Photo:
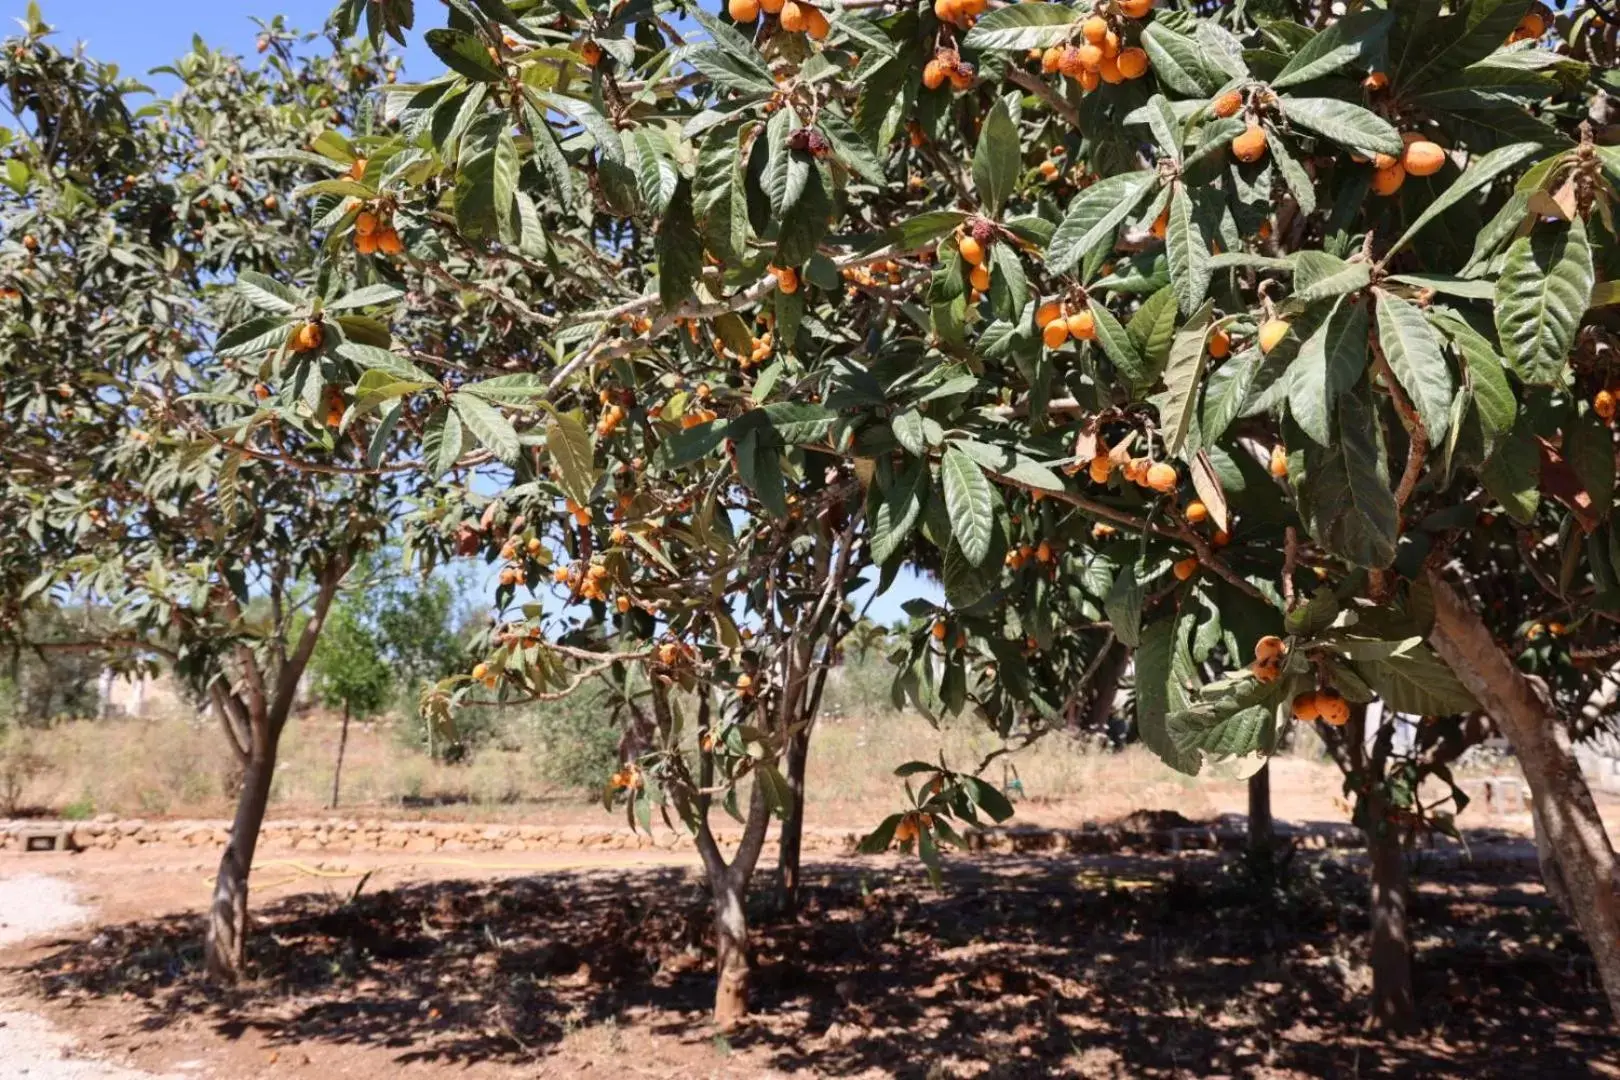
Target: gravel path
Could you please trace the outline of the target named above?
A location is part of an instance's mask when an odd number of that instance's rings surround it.
[[[164,1080],[153,1074],[127,1069],[99,1061],[69,1056],[74,1040],[56,1030],[43,1018],[23,1012],[0,1009],[0,1080]],[[93,913],[76,902],[73,888],[59,879],[34,873],[0,879],[0,946],[75,926]]]

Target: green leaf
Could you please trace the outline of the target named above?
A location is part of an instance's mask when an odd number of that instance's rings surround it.
[[[1137,576],[1135,562],[1129,562],[1119,568],[1104,600],[1104,610],[1110,621],[1115,636],[1128,647],[1137,647],[1141,642],[1141,620],[1145,596],[1145,591]]]
[[[1542,149],[1538,143],[1529,142],[1512,144],[1498,148],[1477,159],[1436,199],[1426,205],[1418,217],[1389,249],[1382,260],[1385,264],[1426,226],[1465,197],[1513,168]]]
[[[997,98],[983,121],[972,165],[974,184],[983,211],[990,217],[997,217],[1016,184],[1021,168],[1021,150],[1017,130],[1003,99]]]
[[[509,121],[501,113],[482,117],[474,122],[462,139],[454,193],[456,224],[469,239],[500,240],[515,236],[514,199],[521,163],[516,145],[508,129]]]
[[[475,395],[458,393],[451,397],[451,405],[469,432],[503,462],[510,465],[517,461],[520,450],[517,434],[508,420],[497,408]]]
[[[1313,537],[1329,551],[1356,566],[1383,568],[1393,563],[1398,532],[1398,514],[1389,480],[1378,416],[1363,383],[1363,389],[1337,396],[1337,436],[1327,447],[1305,446],[1306,474],[1300,486],[1302,508]]]
[[[1267,138],[1271,156],[1288,189],[1298,204],[1300,213],[1307,216],[1314,213],[1317,205],[1314,183],[1302,165],[1294,158],[1285,144],[1273,131],[1268,131]]]
[[[1145,109],[1147,122],[1162,153],[1178,165],[1182,162],[1182,149],[1181,124],[1167,99],[1161,94],[1155,94],[1149,101]]]
[[[216,357],[227,358],[258,355],[278,349],[284,345],[293,331],[295,324],[278,315],[262,315],[239,324],[222,333],[216,341],[214,351]]]
[[[1495,323],[1508,363],[1525,382],[1541,385],[1555,385],[1563,379],[1579,323],[1586,309],[1594,279],[1593,261],[1583,222],[1578,217],[1572,222],[1541,223],[1509,247],[1496,288]]]
[[[865,140],[841,114],[831,108],[824,108],[818,116],[817,126],[829,140],[838,159],[863,179],[875,185],[882,185],[887,181],[882,163]]]
[[[1143,170],[1109,177],[1083,191],[1071,202],[1064,218],[1055,231],[1046,252],[1046,269],[1051,276],[1068,273],[1101,244],[1112,244],[1115,230],[1133,212],[1150,189],[1157,184],[1158,176],[1154,171]]]
[[[940,466],[946,508],[954,536],[963,556],[971,566],[979,567],[989,552],[994,526],[995,494],[980,468],[965,452],[953,445],[946,448]]]
[[[965,453],[984,469],[995,475],[1013,480],[1030,487],[1050,491],[1062,491],[1065,486],[1060,476],[1035,460],[1008,447],[994,446],[972,440],[958,440],[950,444]]]
[[[1534,518],[1540,499],[1541,453],[1533,431],[1522,416],[1509,435],[1501,440],[1480,471],[1480,479],[1487,492],[1501,504],[1511,518],[1526,525]]]
[[[1422,311],[1415,306],[1391,294],[1379,291],[1376,298],[1378,337],[1386,358],[1398,381],[1411,400],[1423,424],[1431,445],[1440,445],[1446,433],[1454,390],[1453,381],[1438,340]]]
[[[910,453],[920,457],[926,453],[927,447],[925,420],[920,411],[914,408],[898,412],[891,418],[890,425],[897,442]]]
[[[1129,332],[1095,296],[1088,296],[1088,307],[1093,316],[1098,341],[1104,352],[1122,375],[1134,385],[1139,387],[1152,381],[1139,349]]]
[[[921,513],[923,498],[926,494],[927,467],[909,462],[906,467],[898,469],[885,490],[873,482],[868,493],[868,515],[872,560],[879,565],[887,564],[902,547],[911,534]]]
[[[1402,139],[1394,127],[1372,112],[1337,98],[1299,98],[1282,96],[1280,103],[1284,115],[1292,123],[1318,133],[1350,148],[1362,151],[1368,156],[1378,152],[1399,155],[1405,150]]]
[[[377,283],[350,292],[326,305],[328,311],[344,310],[391,303],[404,295],[403,290],[391,284],[385,283]]]
[[[426,44],[449,68],[476,82],[499,82],[503,77],[501,70],[491,58],[482,40],[473,35],[456,30],[441,28],[427,31],[424,37]]]
[[[546,445],[558,476],[559,485],[566,496],[581,506],[587,505],[596,482],[596,470],[594,464],[594,448],[590,434],[580,420],[572,413],[554,412],[546,427]]]
[[[1174,456],[1180,455],[1197,408],[1207,354],[1205,347],[1210,319],[1213,311],[1213,302],[1207,301],[1174,336],[1164,376],[1166,390],[1161,399],[1160,410],[1161,425],[1167,452]]]
[[[401,380],[431,383],[437,382],[427,372],[394,353],[384,349],[347,340],[336,348],[338,355],[366,369],[380,371]]]
[[[1172,190],[1165,241],[1172,286],[1175,290],[1182,313],[1190,313],[1202,302],[1208,291],[1212,273],[1209,263],[1210,253],[1195,216],[1193,204],[1184,184],[1176,183]]]
[[[771,79],[752,70],[727,53],[717,48],[700,47],[685,53],[684,58],[697,71],[723,88],[740,91],[749,94],[769,94],[775,89]]]
[[[703,241],[694,218],[689,183],[682,179],[673,199],[659,224],[655,242],[658,259],[660,301],[667,312],[692,296],[695,282],[702,269]]]
[[[1145,28],[1141,37],[1141,45],[1148,54],[1153,72],[1160,82],[1183,96],[1206,97],[1216,88],[1201,59],[1202,47],[1193,40],[1168,29],[1162,22],[1156,20]]]
[[[1331,73],[1359,59],[1372,59],[1377,53],[1393,22],[1393,15],[1388,11],[1374,8],[1345,16],[1315,35],[1296,52],[1281,72],[1271,78],[1270,83],[1275,90],[1306,82]]]
[[[1014,50],[1020,52],[1057,45],[1068,39],[1080,14],[1073,8],[1063,3],[1014,3],[983,15],[967,34],[962,43],[964,48],[975,50]]]
[[[1595,413],[1590,412],[1567,425],[1562,449],[1565,457],[1586,492],[1590,494],[1593,515],[1600,518],[1607,517],[1613,507],[1616,471],[1614,437],[1607,424],[1599,420]]]
[[[237,277],[236,288],[250,304],[263,311],[278,315],[291,315],[307,304],[295,292],[266,275],[245,269]]]
[[[1166,364],[1174,337],[1176,318],[1178,312],[1175,291],[1168,285],[1149,296],[1127,322],[1127,331],[1141,353],[1145,367],[1145,381],[1151,383]]]
[[[1298,355],[1288,369],[1290,414],[1310,438],[1320,446],[1329,446],[1333,441],[1332,422],[1338,397],[1357,384],[1366,368],[1369,325],[1368,303],[1364,300],[1354,301],[1347,298],[1338,302],[1329,316],[1301,347]]]
[[[1199,758],[1179,750],[1169,735],[1167,722],[1173,700],[1180,702],[1187,695],[1177,682],[1177,651],[1184,651],[1177,640],[1176,619],[1158,619],[1143,629],[1140,643],[1134,656],[1136,679],[1136,714],[1138,734],[1144,745],[1173,768],[1189,775],[1196,775],[1200,767]]]
[[[924,246],[950,233],[968,218],[962,211],[940,211],[929,211],[915,216],[890,229],[885,235],[885,243],[898,249],[909,250]]]
[[[1478,711],[1479,706],[1451,669],[1428,644],[1421,642],[1388,656],[1354,661],[1352,667],[1390,708],[1399,712],[1429,716],[1445,716]]]

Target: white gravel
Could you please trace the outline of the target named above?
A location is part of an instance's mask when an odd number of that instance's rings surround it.
[[[91,914],[90,910],[76,903],[74,888],[59,879],[39,874],[24,874],[0,879],[0,947],[28,938],[79,925]]]
[[[37,1015],[0,1008],[0,1080],[166,1080],[153,1074],[120,1067],[108,1063],[70,1055],[74,1041]],[[37,874],[26,874],[0,879],[0,946],[79,925],[93,913],[76,902],[74,888],[59,879]],[[15,1004],[0,1000],[0,1006]]]

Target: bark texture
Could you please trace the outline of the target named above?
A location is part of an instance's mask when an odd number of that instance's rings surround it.
[[[1574,756],[1567,731],[1547,701],[1496,643],[1474,607],[1435,569],[1429,573],[1435,604],[1435,624],[1430,638],[1435,648],[1497,725],[1513,747],[1531,791],[1539,838],[1543,837],[1574,918],[1591,951],[1613,1014],[1620,1018],[1620,867],[1588,786]],[[1550,880],[1547,887],[1556,899],[1559,886]]]

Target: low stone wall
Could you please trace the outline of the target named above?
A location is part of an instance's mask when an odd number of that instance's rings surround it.
[[[561,826],[410,821],[325,819],[321,820],[274,820],[264,823],[259,846],[260,853],[312,853],[393,852],[412,854],[603,850],[685,850],[692,842],[686,834],[661,827],[650,835],[620,826]],[[971,851],[1005,854],[1091,854],[1238,849],[1247,841],[1241,825],[1226,823],[1146,830],[1098,826],[1064,829],[1021,826],[967,830],[963,833]],[[0,852],[21,852],[31,836],[56,836],[73,850],[92,852],[114,850],[124,852],[166,847],[219,850],[229,839],[228,821],[157,821],[100,819],[89,821],[0,820]],[[849,829],[806,828],[802,850],[809,856],[834,857],[855,856],[862,833]],[[1359,833],[1346,825],[1297,831],[1279,822],[1279,834],[1307,848],[1353,848],[1362,845]],[[720,842],[730,847],[739,837],[721,831]]]

